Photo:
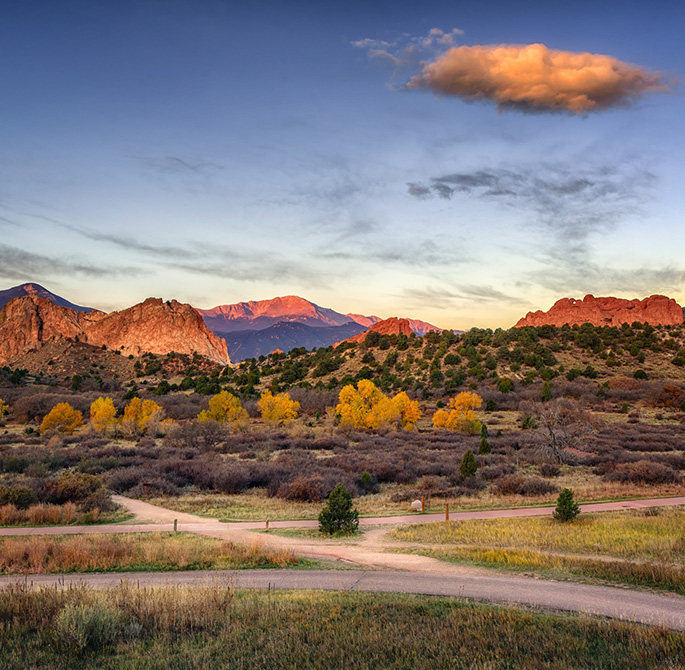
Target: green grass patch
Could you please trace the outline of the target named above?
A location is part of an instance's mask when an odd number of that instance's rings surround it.
[[[557,615],[473,604],[456,599],[392,594],[238,591],[219,583],[210,587],[138,588],[128,584],[102,592],[83,588],[30,590],[17,585],[0,592],[0,641],[4,670],[65,670],[70,669],[149,670],[182,668],[190,670],[306,668],[312,670],[336,668],[433,670],[437,668],[494,670],[508,668],[554,669],[565,668],[640,670],[683,667],[685,663],[685,634],[660,629],[581,616]]]

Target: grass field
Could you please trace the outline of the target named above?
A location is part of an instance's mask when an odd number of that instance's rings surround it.
[[[415,551],[420,554],[453,561],[464,561],[494,567],[543,572],[557,578],[580,576],[661,588],[685,594],[685,511],[676,507],[656,510],[607,513],[581,516],[573,523],[563,525],[549,518],[475,520],[407,526],[393,530],[389,535],[394,540],[432,545]]]
[[[382,594],[349,593],[236,591],[221,584],[204,588],[139,588],[125,584],[115,590],[99,592],[80,588],[29,590],[17,585],[0,593],[0,643],[4,670],[65,670],[70,669],[149,670],[177,668],[211,670],[222,668],[260,669],[303,668],[309,669],[358,668],[410,669],[469,668],[484,670],[511,668],[544,669],[548,668],[633,669],[682,668],[685,663],[685,635],[654,628],[577,616],[557,615],[471,604],[454,599]]]
[[[213,493],[201,493],[145,499],[150,503],[173,510],[215,518],[221,521],[250,521],[308,519],[316,519],[324,503],[298,502],[267,496],[265,489],[255,488],[245,493],[232,495]],[[662,485],[646,487],[630,484],[600,482],[598,477],[582,472],[577,468],[565,477],[560,477],[554,482],[560,487],[573,488],[577,500],[584,502],[666,497],[683,495],[682,485]],[[486,509],[502,509],[514,507],[529,507],[551,505],[555,503],[558,493],[539,496],[497,495],[488,490],[477,495],[452,498],[432,496],[426,491],[426,512],[431,513],[443,512],[447,503],[453,512]],[[408,487],[415,490],[415,486],[389,484],[383,486],[380,493],[354,498],[354,505],[362,517],[403,515],[410,512],[410,501],[395,502],[391,498]]]
[[[240,545],[185,533],[148,533],[54,537],[0,537],[0,572],[7,574],[33,574],[51,572],[131,571],[255,568],[260,567],[292,567],[299,562],[289,550],[274,550],[265,548],[258,539],[248,545]]]

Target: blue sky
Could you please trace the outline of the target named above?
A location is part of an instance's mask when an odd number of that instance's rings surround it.
[[[349,2],[333,8],[321,2],[125,1],[53,2],[28,0],[0,7],[0,234],[0,281],[2,288],[34,280],[76,302],[107,310],[125,307],[153,295],[204,307],[294,293],[336,310],[421,318],[442,327],[509,326],[530,309],[547,308],[558,298],[593,294],[633,298],[662,292],[685,303],[684,169],[685,107],[678,78],[683,77],[685,9],[678,2],[516,2]],[[492,44],[524,48],[540,43],[566,57],[566,52],[609,56],[629,73],[659,79],[597,111],[571,112],[526,99],[523,107],[444,88],[426,67],[453,54],[490,57]],[[436,28],[453,36],[451,43],[421,42]],[[407,89],[406,82],[422,74],[422,85]]]

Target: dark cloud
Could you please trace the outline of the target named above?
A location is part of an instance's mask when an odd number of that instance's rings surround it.
[[[419,199],[438,198],[450,200],[462,196],[486,199],[515,210],[533,215],[530,225],[539,227],[563,240],[565,249],[570,244],[582,255],[586,238],[592,233],[610,230],[627,215],[637,213],[657,178],[645,167],[635,162],[626,161],[617,167],[591,167],[572,170],[562,165],[543,164],[534,169],[522,168],[518,170],[491,168],[468,172],[448,174],[432,178],[423,183],[408,183],[408,194]]]
[[[141,275],[146,273],[142,270],[135,267],[115,267],[103,265],[94,265],[67,258],[56,258],[30,252],[8,245],[0,245],[0,276],[12,280],[33,280],[37,277],[49,275],[64,275],[79,274],[90,278],[111,277],[125,275]]]

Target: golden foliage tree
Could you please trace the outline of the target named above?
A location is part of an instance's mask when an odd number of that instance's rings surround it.
[[[441,409],[436,411],[433,417],[433,426],[436,428],[445,428],[449,430],[455,430],[467,434],[478,434],[481,429],[481,424],[478,420],[475,410],[481,407],[482,403],[482,398],[476,393],[469,391],[465,391],[450,399],[448,403],[449,410],[445,410]]]
[[[300,403],[291,399],[289,394],[284,392],[273,395],[271,391],[265,390],[261,395],[260,399],[257,404],[261,412],[261,416],[267,424],[273,427],[290,422],[296,418],[300,409]]]
[[[3,402],[3,401],[0,397],[0,419],[3,417],[8,413],[9,405]]]
[[[247,411],[242,406],[239,398],[227,391],[223,391],[213,396],[209,401],[209,409],[201,411],[197,419],[201,421],[213,420],[237,430],[243,430],[248,426],[249,418]]]
[[[134,397],[125,408],[123,416],[121,418],[121,424],[124,431],[132,435],[137,434],[143,434],[153,425],[161,421],[164,413],[163,408],[151,399],[142,400],[138,397]]]
[[[372,429],[389,428],[396,426],[400,426],[406,430],[412,430],[421,413],[417,401],[411,401],[404,391],[391,398],[387,397],[371,380],[360,380],[355,388],[352,384],[347,385],[340,391],[338,404],[336,410],[342,426],[360,429],[368,428]]]
[[[52,409],[44,418],[41,424],[40,432],[45,433],[51,431],[55,431],[62,434],[70,434],[83,424],[82,413],[67,403],[58,403]]]
[[[116,426],[116,410],[112,397],[100,397],[92,403],[90,407],[90,414],[93,430],[98,433],[107,434],[108,431]]]

